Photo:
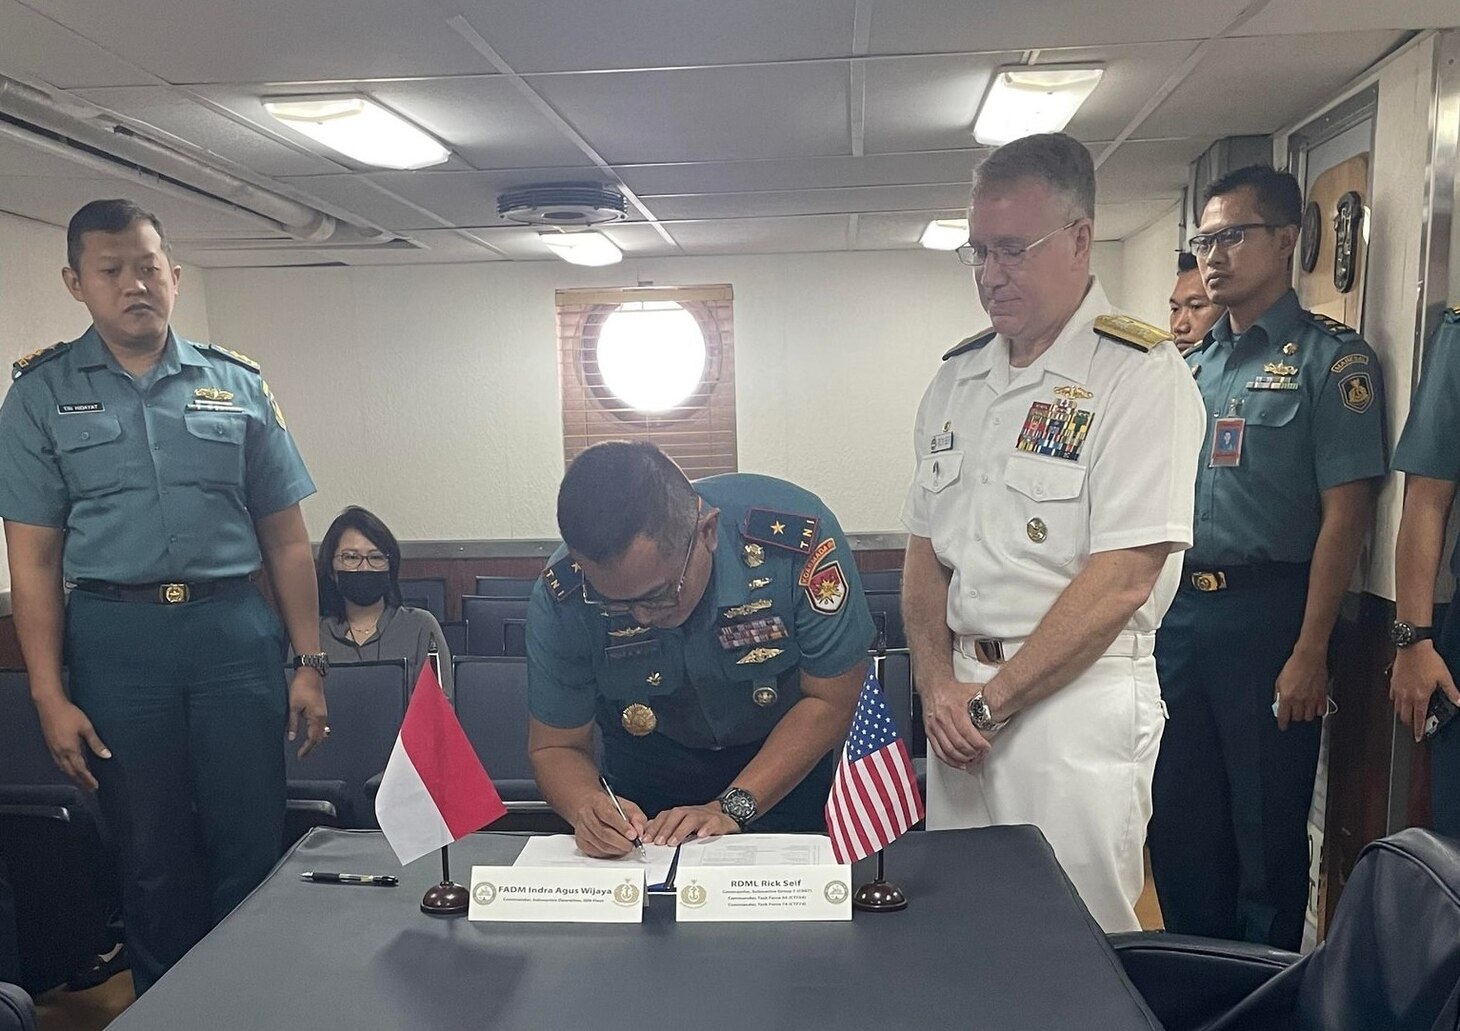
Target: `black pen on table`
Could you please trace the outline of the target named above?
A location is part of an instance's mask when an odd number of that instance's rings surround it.
[[[600,775],[600,782],[617,811],[626,824],[631,825],[624,810],[606,778]],[[635,835],[631,840],[643,861],[647,862],[647,853],[640,837]]]
[[[357,884],[363,885],[395,887],[399,884],[398,877],[391,875],[377,875],[309,871],[301,873],[301,880],[318,883]]]

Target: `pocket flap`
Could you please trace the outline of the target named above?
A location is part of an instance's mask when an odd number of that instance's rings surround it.
[[[185,417],[184,421],[190,433],[201,439],[236,444],[241,444],[244,440],[246,429],[246,415],[227,413],[188,413]]]
[[[931,492],[938,492],[959,478],[964,453],[957,451],[949,451],[925,456],[920,460],[916,476],[918,485]]]
[[[58,449],[67,452],[73,452],[116,440],[121,434],[120,424],[115,416],[105,413],[89,413],[81,415],[68,415],[57,418],[53,424]]]
[[[1079,497],[1083,489],[1087,471],[1085,467],[1071,462],[1014,455],[1009,457],[1005,472],[1005,480],[1009,487],[1035,501],[1067,500]]]
[[[1295,392],[1264,391],[1252,393],[1262,393],[1268,395],[1256,398],[1249,394],[1241,413],[1250,424],[1266,427],[1281,427],[1291,422],[1297,413],[1301,402]]]

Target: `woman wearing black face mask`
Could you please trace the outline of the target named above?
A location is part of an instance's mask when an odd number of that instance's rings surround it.
[[[326,532],[316,560],[321,619],[321,643],[331,663],[399,659],[410,659],[413,679],[418,672],[434,639],[439,653],[442,685],[449,698],[453,694],[451,658],[436,618],[426,610],[403,606],[398,584],[401,548],[393,534],[379,518],[362,507],[350,506],[337,517]]]

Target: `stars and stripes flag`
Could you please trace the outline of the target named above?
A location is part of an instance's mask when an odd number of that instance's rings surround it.
[[[889,845],[924,817],[924,808],[910,754],[887,704],[873,664],[869,664],[850,731],[824,812],[835,859],[840,863],[851,863]]]

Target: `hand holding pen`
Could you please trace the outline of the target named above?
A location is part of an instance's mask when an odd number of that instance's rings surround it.
[[[606,778],[600,776],[600,783],[626,831],[612,828],[620,838],[628,838],[642,860],[647,861],[647,854],[636,826],[623,805],[613,791]],[[580,822],[577,832],[580,848],[590,855],[614,856],[622,853],[613,848],[591,850],[583,845],[583,826]],[[641,822],[644,820],[642,812],[630,801],[629,806]]]

